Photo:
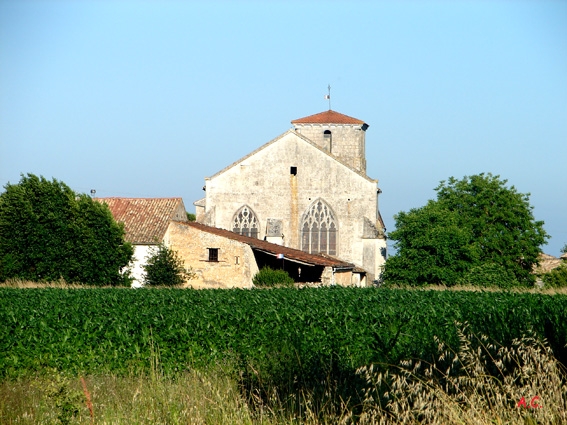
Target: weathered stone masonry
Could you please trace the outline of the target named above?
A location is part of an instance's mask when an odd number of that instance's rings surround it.
[[[293,121],[293,128],[211,177],[205,180],[205,198],[196,202],[197,222],[250,235],[252,229],[243,226],[254,223],[254,233],[257,237],[292,248],[335,256],[365,269],[370,281],[378,277],[385,259],[386,243],[383,224],[378,209],[378,182],[366,176],[365,133],[369,126],[362,121],[333,111],[325,112]],[[239,214],[244,208],[249,214],[247,221],[239,220]]]

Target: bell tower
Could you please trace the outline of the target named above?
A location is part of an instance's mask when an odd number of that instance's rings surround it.
[[[354,169],[366,175],[365,140],[365,133],[369,126],[364,121],[330,110],[313,115],[291,121],[295,131],[306,137],[326,151]]]

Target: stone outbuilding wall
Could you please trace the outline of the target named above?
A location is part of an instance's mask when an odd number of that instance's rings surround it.
[[[252,288],[252,279],[258,271],[258,267],[254,258],[254,254],[250,246],[241,242],[210,233],[204,232],[180,222],[171,222],[167,234],[167,243],[169,247],[177,252],[179,256],[184,262],[186,267],[190,266],[196,274],[195,278],[186,284],[195,288]],[[218,257],[210,258],[211,250],[216,250]]]
[[[237,234],[227,230],[216,228],[193,222],[170,222],[165,241],[168,247],[176,252],[186,267],[190,267],[195,274],[195,278],[187,282],[186,286],[197,288],[252,288],[254,275],[263,267],[285,270],[296,283],[303,284],[353,286],[363,286],[366,282],[366,272],[356,269],[353,265],[334,258],[306,253],[302,251],[280,246],[266,241]]]

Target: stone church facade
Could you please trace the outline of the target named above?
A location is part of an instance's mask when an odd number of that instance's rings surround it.
[[[293,128],[205,180],[205,198],[195,202],[197,222],[312,253],[332,256],[353,264],[366,271],[369,281],[379,278],[386,258],[386,242],[385,229],[378,207],[379,188],[376,180],[366,176],[365,137],[368,126],[365,122],[334,111],[328,111],[291,121]]]

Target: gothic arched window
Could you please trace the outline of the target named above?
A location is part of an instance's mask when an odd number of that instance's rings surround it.
[[[245,236],[249,236],[255,238],[259,238],[259,226],[257,218],[254,212],[249,207],[245,205],[239,209],[233,217],[232,224],[232,231]]]
[[[323,253],[331,255],[336,255],[337,249],[337,223],[333,211],[324,201],[319,199],[314,202],[307,210],[303,217],[301,228],[301,246],[303,251],[311,253]]]

